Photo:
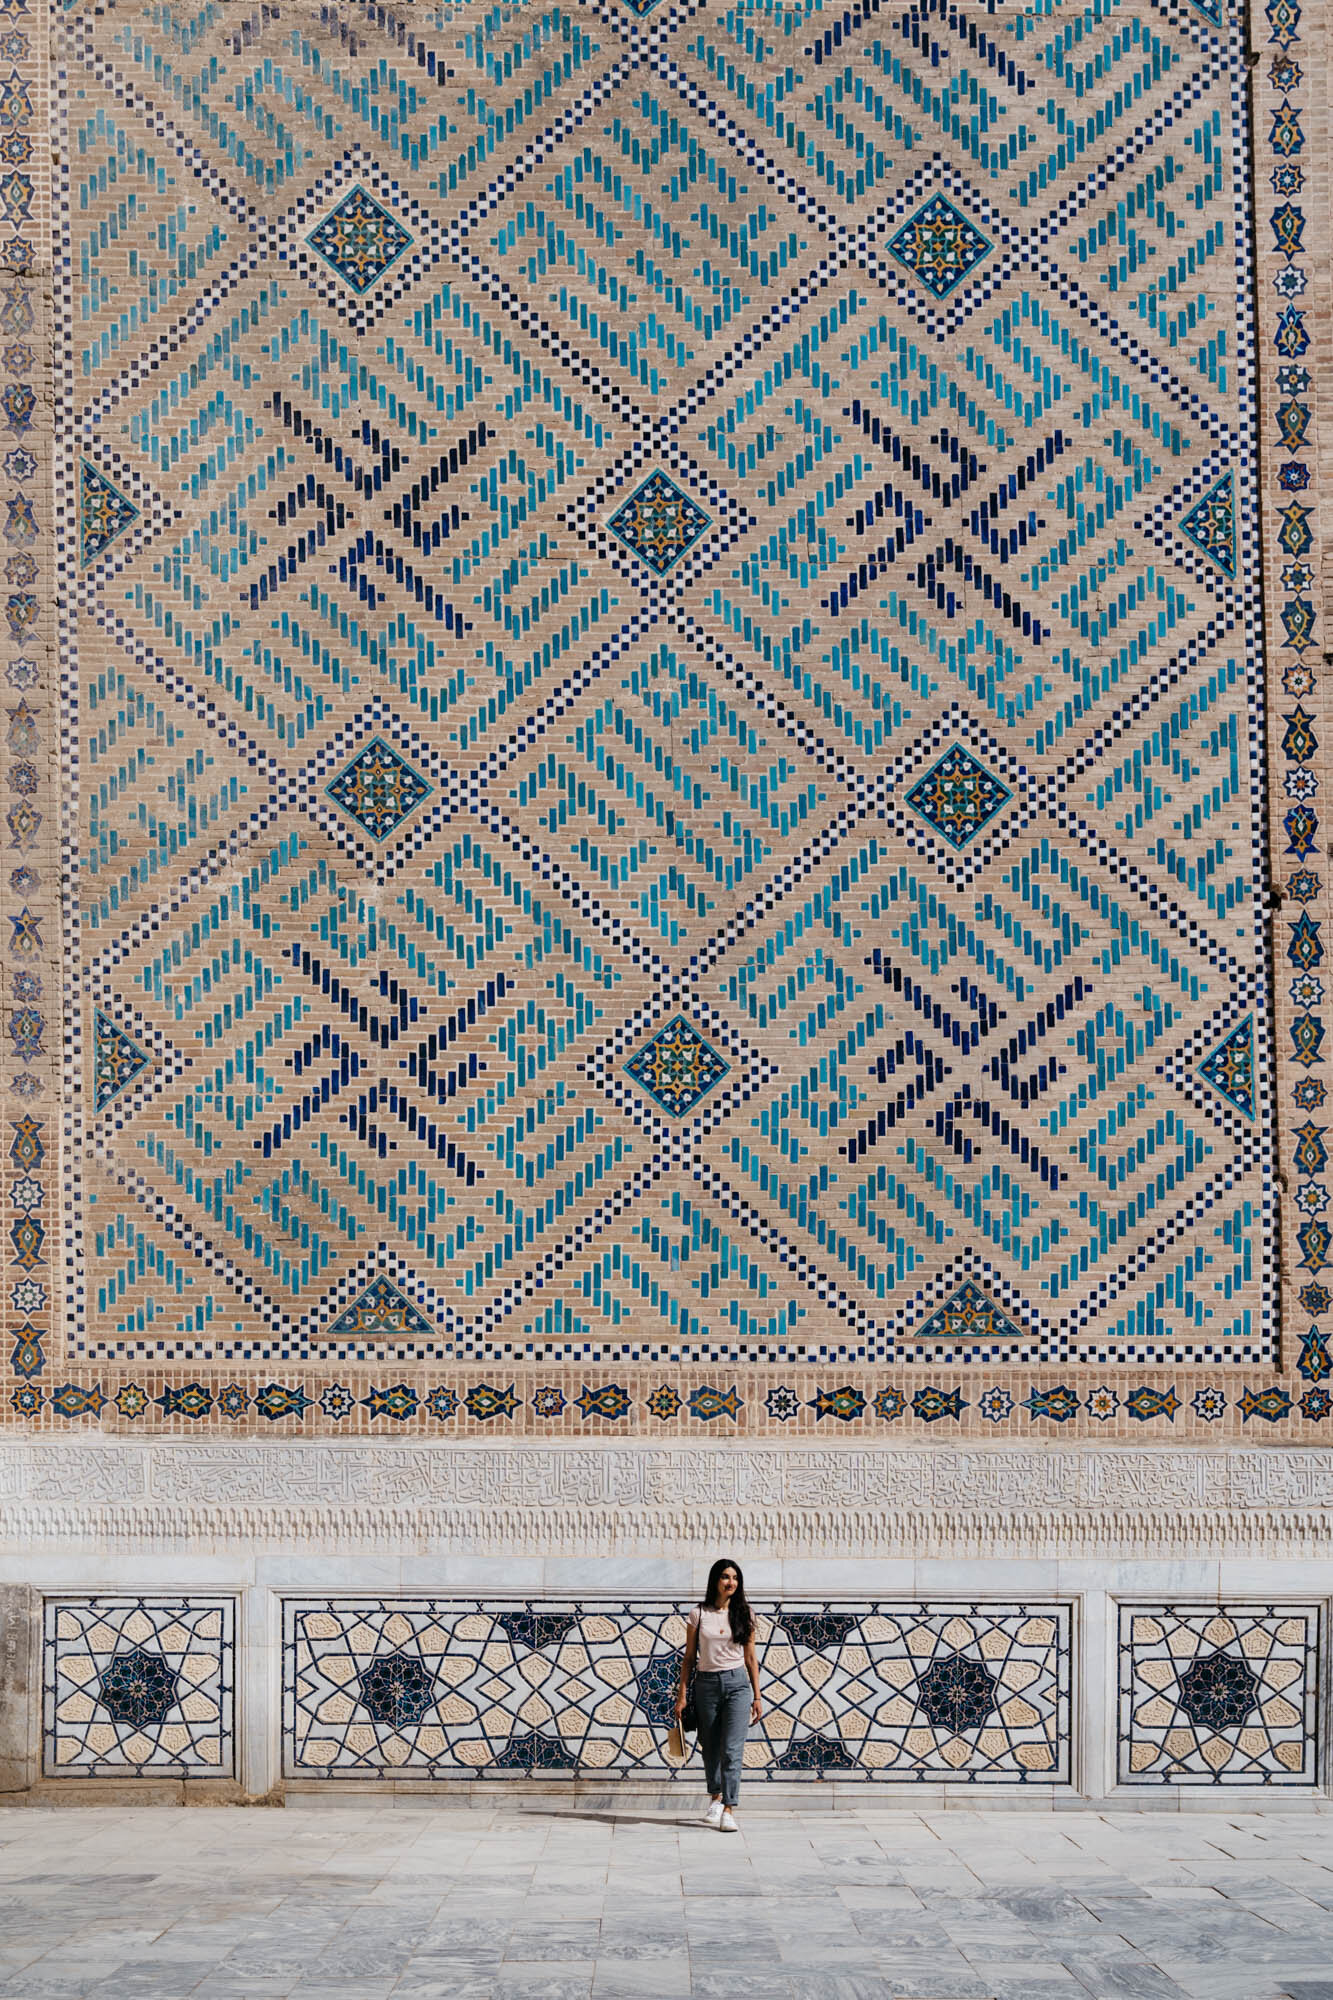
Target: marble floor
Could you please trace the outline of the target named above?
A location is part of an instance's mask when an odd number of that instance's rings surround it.
[[[284,1810],[71,1808],[0,1810],[0,1994],[14,2000],[148,2000],[576,2000],[699,1995],[725,2000],[1084,2000],[1333,2000],[1333,1815],[1309,1814],[848,1810],[748,1814],[737,1837],[646,1811],[604,1813],[304,1802]]]

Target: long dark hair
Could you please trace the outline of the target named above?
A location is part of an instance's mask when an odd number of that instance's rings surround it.
[[[734,1570],[737,1578],[737,1587],[728,1604],[728,1610],[732,1641],[742,1646],[752,1638],[754,1629],[753,1615],[745,1595],[744,1578],[740,1565],[732,1559],[720,1558],[712,1564],[708,1576],[704,1604],[709,1609],[717,1610],[717,1586],[722,1573],[728,1569]]]

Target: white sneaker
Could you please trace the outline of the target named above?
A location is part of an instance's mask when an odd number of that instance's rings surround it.
[[[723,1807],[718,1824],[721,1831],[734,1833],[739,1831],[738,1825],[730,1809]]]
[[[704,1815],[704,1823],[713,1827],[717,1827],[721,1824],[724,1814],[724,1808],[721,1800],[711,1800]]]

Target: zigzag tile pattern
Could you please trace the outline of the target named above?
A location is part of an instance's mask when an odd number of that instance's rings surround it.
[[[416,1398],[453,1363],[546,1363],[595,1398],[627,1363],[803,1365],[1269,1363],[1270,1042],[1262,906],[1262,640],[1257,611],[1242,30],[1191,4],[812,6],[590,4],[307,14],[172,4],[73,10],[65,24],[68,266],[70,738],[79,911],[71,1354],[97,1369],[393,1368]]]

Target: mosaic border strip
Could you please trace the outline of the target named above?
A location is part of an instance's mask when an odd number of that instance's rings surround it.
[[[1327,285],[1297,197],[1326,186],[1325,162],[1306,170],[1309,79],[1320,74],[1317,46],[1297,0],[1255,1],[1253,39],[1271,52],[1255,81],[1256,189],[1262,205],[1265,169],[1274,195],[1256,246],[1270,370],[1262,386],[1265,438],[1272,659],[1287,659],[1282,690],[1294,707],[1272,720],[1286,797],[1273,799],[1275,848],[1298,862],[1281,891],[1301,912],[1276,916],[1279,957],[1293,969],[1280,1063],[1280,1108],[1296,1174],[1283,1241],[1285,1322],[1298,1328],[1278,1371],[1257,1370],[1237,1391],[1144,1366],[1129,1385],[1081,1366],[1016,1381],[1008,1370],[991,1382],[975,1368],[923,1384],[918,1373],[829,1369],[786,1417],[767,1408],[768,1390],[744,1398],[712,1371],[673,1370],[665,1391],[623,1378],[574,1383],[575,1369],[546,1384],[539,1370],[513,1370],[514,1410],[493,1409],[509,1400],[494,1368],[410,1385],[318,1374],[259,1386],[140,1369],[122,1381],[86,1369],[46,1375],[55,1159],[47,1123],[32,1110],[13,1120],[2,1226],[19,1266],[1,1307],[12,1386],[7,1402],[20,1424],[56,1431],[72,1421],[233,1435],[239,1422],[431,1429],[444,1409],[460,1428],[506,1425],[612,1435],[616,1424],[758,1428],[775,1437],[886,1421],[926,1437],[952,1425],[996,1435],[1049,1434],[1124,1437],[1149,1424],[1169,1436],[1252,1436],[1316,1442],[1333,1406],[1326,1381],[1333,1368],[1319,1319],[1330,1310],[1325,1129],[1313,1122],[1322,1105],[1322,984],[1311,969],[1322,961],[1329,886],[1304,862],[1317,853],[1317,795],[1323,772],[1322,712],[1302,707],[1314,699],[1318,589],[1319,523],[1313,508],[1291,497],[1309,488],[1318,432],[1308,356],[1319,353],[1319,330],[1303,298]],[[50,1044],[41,1005],[53,990],[38,886],[54,876],[25,863],[13,873],[31,894],[12,915],[9,1033],[20,1096],[40,1100]],[[49,607],[21,584],[9,631],[24,650],[10,666],[35,678],[10,716],[17,823],[36,850],[41,773],[19,769],[45,739],[35,697],[45,669],[35,657]],[[0,14],[17,80],[0,112],[9,159],[32,164],[32,133],[46,117],[44,40],[26,25],[55,11],[6,0]],[[29,278],[42,268],[41,226],[50,202],[38,179],[28,196],[20,173],[0,193],[16,232],[0,276],[0,332],[13,333],[41,307]],[[46,403],[37,380],[41,339],[32,347],[32,382],[19,381],[7,419],[17,438],[14,475],[40,480]],[[12,539],[48,548],[34,486],[20,489]]]
[[[1326,9],[1288,0],[1252,0],[1256,218],[1259,259],[1258,307],[1262,362],[1260,461],[1264,476],[1263,508],[1273,772],[1270,801],[1275,908],[1274,949],[1285,1214],[1282,1219],[1283,1368],[1318,1392],[1333,1372],[1325,1320],[1333,1305],[1327,1274],[1333,1259],[1327,1126],[1315,1122],[1327,1101],[1324,1046],[1328,1019],[1323,968],[1332,900],[1320,799],[1329,782],[1330,693],[1321,628],[1328,564],[1328,527],[1318,504],[1322,406],[1328,397],[1330,285],[1327,234],[1309,221],[1329,211]]]
[[[1063,1437],[1121,1443],[1142,1438],[1317,1443],[1332,1436],[1333,1395],[1321,1384],[1275,1382],[1257,1372],[1235,1385],[1222,1370],[1199,1381],[1144,1369],[1118,1381],[1112,1371],[971,1369],[933,1372],[793,1368],[775,1381],[773,1369],[571,1369],[512,1365],[473,1374],[454,1371],[410,1381],[393,1369],[298,1375],[286,1370],[256,1384],[235,1374],[129,1369],[119,1381],[100,1371],[89,1381],[65,1380],[48,1392],[29,1381],[10,1399],[34,1430],[48,1435],[79,1419],[120,1436],[248,1437],[258,1429],[328,1437],[612,1439],[621,1436],[767,1439],[776,1443],[812,1438],[891,1443],[968,1435],[998,1441]]]
[[[3,1138],[0,1142],[0,1240],[7,1244],[5,1281],[0,1290],[0,1362],[10,1378],[4,1401],[21,1419],[27,1414],[28,1392],[47,1366],[46,1342],[51,1330],[51,1248],[61,1206],[57,1148],[51,1144],[51,1099],[58,1075],[63,1008],[59,909],[61,872],[58,687],[54,571],[53,336],[52,167],[49,41],[50,0],[0,0],[0,214],[8,232],[0,243],[0,361],[6,380],[0,395],[5,554],[0,663],[14,706],[6,706],[7,859],[0,885],[0,921],[5,959],[0,981],[5,1033],[0,1050]]]

